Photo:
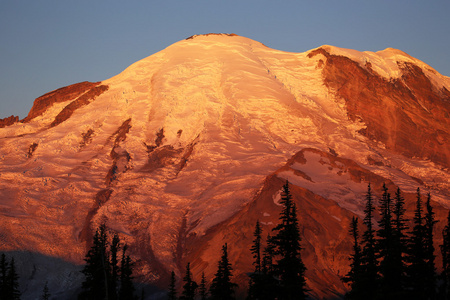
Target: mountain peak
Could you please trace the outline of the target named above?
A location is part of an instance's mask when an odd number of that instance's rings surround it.
[[[188,40],[200,37],[204,37],[219,36],[226,36],[230,37],[237,36],[239,35],[232,33],[208,33],[206,34],[201,34],[189,36],[189,37],[185,39]]]
[[[346,293],[339,275],[345,274],[351,245],[348,234],[348,223],[355,214],[361,215],[367,183],[372,182],[379,192],[383,183],[388,182],[392,191],[399,187],[413,199],[417,186],[432,192],[433,200],[447,206],[450,200],[448,189],[450,151],[446,145],[450,139],[448,123],[450,91],[439,88],[446,80],[421,67],[420,62],[395,49],[387,49],[377,52],[363,52],[326,45],[304,53],[285,52],[265,47],[260,43],[235,34],[210,34],[195,36],[178,42],[132,65],[116,76],[101,82],[84,82],[48,93],[38,98],[26,123],[15,122],[0,129],[0,250],[27,250],[82,264],[89,237],[102,221],[130,247],[130,253],[140,264],[138,278],[165,287],[164,276],[174,269],[179,275],[186,262],[192,262],[192,271],[196,280],[203,272],[210,278],[214,275],[217,258],[216,245],[231,244],[230,261],[236,266],[234,278],[243,283],[248,281],[246,274],[252,270],[251,259],[245,255],[251,244],[254,223],[259,219],[267,233],[277,221],[281,186],[289,179],[305,231],[305,257],[310,285],[315,295],[327,296]],[[408,60],[408,64],[398,64],[399,60]]]

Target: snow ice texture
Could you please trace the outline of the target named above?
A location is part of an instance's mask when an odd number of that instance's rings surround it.
[[[8,244],[11,249],[27,249],[81,263],[85,249],[80,237],[96,194],[103,189],[112,189],[111,199],[99,207],[92,219],[94,226],[106,218],[110,227],[119,232],[126,242],[133,243],[143,235],[151,237],[149,242],[156,257],[170,269],[173,264],[173,249],[184,219],[189,234],[203,235],[206,230],[230,217],[251,201],[267,176],[284,165],[293,154],[306,147],[328,152],[331,148],[341,157],[351,159],[368,169],[391,180],[402,188],[412,192],[418,185],[410,176],[421,179],[428,188],[449,188],[448,171],[428,161],[407,159],[391,153],[380,144],[373,146],[358,132],[366,124],[348,119],[344,100],[338,98],[324,86],[320,61],[326,59],[322,54],[308,57],[308,53],[291,53],[271,49],[258,42],[240,36],[210,35],[184,40],[135,63],[116,76],[102,82],[110,88],[89,104],[76,110],[70,118],[55,127],[49,127],[55,117],[70,101],[55,104],[42,115],[27,123],[18,123],[0,130],[0,212],[3,220],[1,226],[24,238]],[[345,173],[338,176],[339,169],[332,168],[315,153],[306,153],[306,164],[294,164],[292,168],[300,170],[312,179],[306,180],[289,171],[281,172],[278,176],[337,202],[343,207],[360,214],[360,205],[354,201],[362,200],[367,184],[352,182]],[[384,78],[394,78],[400,76],[397,60],[412,62],[422,67],[435,85],[450,90],[450,79],[442,76],[423,63],[398,50],[390,49],[374,53],[323,46],[330,53],[349,57],[363,66],[369,61],[374,71]],[[115,180],[109,184],[104,181],[113,164],[112,150],[119,155],[116,165]],[[128,120],[130,127],[124,138],[117,139],[117,129]],[[384,161],[384,166],[368,165],[368,155]],[[448,196],[437,193],[434,199],[448,205]],[[83,145],[83,137],[89,130],[93,131],[89,141]],[[31,156],[27,155],[30,145],[38,144]],[[275,194],[272,199],[278,204],[280,194]],[[75,253],[67,254],[66,250],[69,246]]]

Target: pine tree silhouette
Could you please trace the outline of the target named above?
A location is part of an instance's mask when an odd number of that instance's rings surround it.
[[[7,261],[6,260],[6,254],[2,253],[0,261],[0,299],[6,298],[6,296],[8,292],[8,275],[9,265]]]
[[[399,298],[403,298],[405,294],[406,276],[406,261],[407,245],[408,241],[406,231],[408,228],[406,224],[407,222],[405,215],[406,210],[404,209],[405,201],[401,193],[400,188],[397,188],[394,199],[395,203],[394,204],[393,216],[394,214],[393,223],[393,262],[394,264],[393,269],[392,280],[397,287],[397,294]]]
[[[126,243],[122,249],[122,255],[120,271],[120,279],[119,300],[124,300],[133,299],[135,290],[134,285],[132,281],[133,277],[132,275],[134,263],[131,260],[130,256],[125,253],[128,249],[128,245]]]
[[[377,254],[380,260],[380,264],[379,268],[381,277],[380,282],[380,293],[383,294],[385,299],[397,299],[397,294],[400,284],[401,283],[396,281],[395,270],[396,266],[395,259],[395,248],[393,233],[393,222],[392,218],[393,204],[391,200],[390,194],[385,184],[383,184],[383,192],[381,200],[380,211],[381,217],[378,223],[379,225],[377,245]]]
[[[15,300],[20,299],[21,293],[19,289],[19,276],[16,271],[15,262],[14,256],[8,263],[6,259],[6,254],[2,253],[0,261],[0,300]]]
[[[443,238],[443,243],[440,247],[442,256],[442,264],[443,264],[441,276],[442,283],[441,287],[440,296],[441,299],[450,299],[450,212],[449,210],[447,219],[447,223],[442,232]]]
[[[262,265],[261,252],[261,236],[262,230],[259,221],[257,221],[255,227],[253,244],[250,250],[253,256],[254,262],[253,260],[254,271],[250,274],[249,287],[247,299],[260,299],[264,290],[263,283],[264,285],[263,279],[264,275],[262,272],[261,263]]]
[[[177,299],[176,284],[176,280],[175,273],[173,270],[171,273],[171,278],[169,286],[168,299],[169,300],[175,300]]]
[[[211,300],[230,300],[235,299],[234,294],[234,288],[238,285],[232,282],[231,283],[232,272],[232,267],[229,261],[228,256],[228,248],[226,242],[222,248],[222,255],[221,259],[218,264],[218,269],[212,282],[210,289]]]
[[[257,221],[255,227],[253,244],[251,250],[252,255],[253,253],[253,260],[254,258],[253,264],[255,268],[254,271],[256,273],[260,273],[261,271],[261,238],[262,230],[259,221]]]
[[[363,223],[367,227],[362,237],[362,245],[363,245],[361,261],[362,268],[361,289],[364,294],[364,299],[374,299],[378,292],[378,264],[376,254],[376,243],[374,226],[373,224],[375,207],[374,206],[371,185],[368,183],[368,190],[366,196],[366,205],[364,210],[365,216]]]
[[[8,288],[6,295],[5,300],[19,300],[21,295],[21,293],[19,289],[19,284],[18,279],[19,281],[19,276],[16,271],[15,262],[14,258],[11,258],[11,260],[9,264],[9,268],[7,278],[7,290]]]
[[[267,242],[266,246],[263,251],[262,266],[262,273],[264,274],[268,274],[272,275],[274,271],[273,261],[274,257],[275,246],[271,236],[269,233],[266,240]]]
[[[305,274],[306,269],[301,257],[301,240],[295,202],[293,202],[289,187],[289,183],[287,181],[282,190],[282,195],[280,203],[284,206],[279,218],[280,222],[273,230],[275,233],[269,242],[273,244],[274,248],[274,253],[277,258],[274,270],[279,279],[279,288],[278,293],[279,299],[305,299],[307,292]]]
[[[41,300],[49,300],[51,295],[50,295],[48,286],[48,282],[46,282],[44,287],[43,289],[43,293],[41,297]]]
[[[86,255],[85,260],[86,264],[81,272],[85,275],[85,280],[82,284],[83,291],[78,298],[83,299],[91,299],[95,300],[102,299],[109,299],[111,280],[111,274],[109,256],[107,249],[108,245],[106,228],[105,224],[101,224],[99,228],[96,231],[93,238],[93,245]]]
[[[118,235],[114,234],[110,247],[110,252],[111,260],[110,258],[111,270],[111,279],[110,290],[109,295],[110,293],[110,299],[114,300],[117,299],[118,286],[119,276],[118,253],[120,249],[120,239]]]
[[[424,230],[424,252],[426,264],[426,272],[423,276],[425,283],[425,293],[429,299],[436,299],[436,274],[435,259],[436,257],[434,253],[435,250],[433,242],[434,240],[433,232],[434,226],[437,222],[435,219],[435,214],[431,205],[431,196],[429,192],[427,195],[425,219]]]
[[[198,286],[196,282],[192,279],[192,275],[190,269],[190,263],[187,263],[185,276],[182,280],[186,283],[183,286],[182,297],[181,295],[180,299],[185,300],[194,300]]]
[[[417,190],[417,198],[413,221],[414,226],[413,226],[408,243],[408,261],[409,265],[407,270],[408,282],[407,288],[410,292],[410,297],[413,299],[427,299],[427,295],[425,293],[425,284],[423,276],[427,274],[426,257],[424,244],[425,240],[425,230],[422,203],[419,187]]]
[[[117,234],[114,235],[110,244],[108,241],[107,229],[105,224],[101,224],[94,234],[92,246],[85,257],[86,264],[81,272],[85,275],[85,280],[82,284],[82,290],[77,299],[84,300],[93,300],[104,299],[113,300],[118,299],[122,300],[127,299],[133,299],[134,295],[134,286],[132,281],[133,263],[129,255],[126,255],[127,245],[123,245],[121,264],[119,269],[117,255],[120,248],[120,240]],[[119,282],[119,275],[120,277],[120,285]]]
[[[358,218],[353,216],[350,228],[350,233],[352,237],[353,241],[353,252],[350,257],[351,264],[350,265],[351,268],[349,272],[342,280],[347,283],[351,283],[351,289],[346,295],[346,299],[361,299],[364,294],[361,288],[362,269],[361,262],[361,247],[359,241]]]
[[[269,233],[266,240],[266,245],[264,248],[262,255],[261,269],[261,273],[258,280],[260,281],[254,289],[253,287],[253,293],[248,296],[250,297],[255,297],[260,300],[267,300],[276,299],[279,287],[278,286],[278,281],[276,278],[275,270],[273,262],[274,260],[274,256],[275,246]],[[260,290],[256,290],[259,285]]]
[[[206,300],[208,292],[206,286],[206,278],[204,273],[203,271],[201,278],[201,282],[199,288],[199,292],[200,300]]]

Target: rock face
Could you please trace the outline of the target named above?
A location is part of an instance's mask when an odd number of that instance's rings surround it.
[[[25,123],[29,122],[34,118],[43,114],[47,109],[51,107],[56,103],[63,102],[75,99],[89,90],[100,83],[93,83],[85,81],[83,82],[64,87],[48,93],[35,99],[33,106],[28,115],[23,121]]]
[[[13,124],[19,121],[19,118],[20,117],[11,115],[10,117],[5,117],[7,118],[0,119],[0,128],[2,128]]]
[[[342,298],[348,287],[340,280],[349,270],[349,254],[353,245],[349,233],[349,226],[355,210],[360,213],[364,208],[362,198],[358,198],[353,193],[363,196],[369,181],[379,200],[381,196],[382,185],[386,184],[390,191],[396,191],[398,187],[391,181],[360,166],[353,161],[314,149],[306,148],[297,153],[282,167],[267,177],[261,189],[252,202],[230,219],[214,228],[205,236],[199,239],[192,239],[187,248],[189,255],[186,261],[191,261],[195,267],[192,271],[199,275],[203,272],[212,278],[217,270],[215,264],[211,265],[210,253],[220,253],[219,245],[225,241],[229,242],[230,260],[237,270],[252,270],[252,257],[250,250],[252,245],[254,228],[257,219],[262,223],[263,237],[270,233],[275,224],[279,222],[278,218],[281,208],[278,202],[282,185],[288,180],[291,184],[291,192],[298,208],[298,216],[300,220],[303,247],[302,258],[308,269],[306,273],[308,287],[312,290],[310,294],[313,298],[324,299]],[[342,186],[333,190],[340,190],[340,204],[329,197],[324,197],[330,184],[339,184],[340,181]],[[412,221],[416,195],[412,193],[404,194],[407,205],[407,218]],[[435,203],[433,207],[438,220],[446,220],[447,209]],[[236,280],[241,283],[249,281],[246,274],[238,271]],[[435,248],[442,244],[442,236],[436,234]],[[440,233],[444,229],[445,222],[436,225],[436,233]],[[318,175],[329,178],[319,182]],[[363,228],[361,219],[359,229]]]
[[[382,142],[389,148],[402,155],[410,157],[421,157],[443,165],[450,165],[450,148],[445,146],[450,140],[448,129],[450,122],[450,93],[445,86],[435,86],[420,67],[410,62],[396,61],[402,75],[398,78],[392,79],[383,78],[373,70],[368,60],[364,67],[347,57],[338,55],[332,55],[323,48],[319,48],[309,54],[311,57],[319,53],[326,57],[323,72],[325,85],[334,93],[345,100],[349,117],[353,120],[360,120],[368,126],[359,132],[370,139]]]
[[[113,78],[97,83],[83,82],[51,92],[37,99],[28,116],[21,123],[13,122],[0,130],[0,251],[23,250],[81,265],[96,226],[105,221],[111,234],[116,233],[130,245],[130,253],[136,262],[137,280],[166,288],[171,269],[181,276],[188,261],[197,281],[203,271],[210,281],[217,268],[221,246],[227,242],[236,280],[243,296],[248,282],[246,274],[252,270],[250,248],[256,219],[262,221],[265,237],[278,221],[280,188],[288,179],[299,211],[308,285],[314,298],[342,297],[347,288],[340,279],[348,270],[348,259],[351,243],[348,231],[351,217],[363,215],[364,197],[369,181],[378,197],[385,182],[392,193],[400,186],[408,202],[408,214],[412,215],[416,188],[431,193],[438,219],[444,220],[450,203],[449,184],[449,102],[450,78],[441,75],[422,62],[394,48],[378,52],[362,52],[326,46],[303,53],[288,53],[268,48],[260,43],[240,36],[216,34],[190,37],[134,64]],[[439,243],[443,221],[437,224],[436,247]]]

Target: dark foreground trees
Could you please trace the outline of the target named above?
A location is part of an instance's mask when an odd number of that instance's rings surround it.
[[[351,289],[347,296],[348,299],[362,299],[364,294],[364,290],[362,288],[362,283],[361,279],[363,278],[362,269],[362,264],[361,259],[362,257],[358,225],[358,218],[353,216],[352,221],[350,228],[350,233],[352,237],[353,245],[352,249],[352,253],[350,257],[351,264],[350,265],[351,268],[349,272],[342,280],[347,283],[351,283]]]
[[[412,229],[407,233],[407,221],[404,216],[404,200],[398,188],[393,202],[387,188],[383,185],[383,192],[380,202],[380,216],[377,231],[373,226],[374,211],[372,191],[369,184],[366,200],[364,223],[366,226],[361,245],[358,241],[357,221],[353,218],[351,226],[351,232],[354,243],[353,252],[350,258],[351,264],[351,270],[343,280],[350,283],[351,291],[345,296],[349,299],[448,299],[442,296],[448,294],[448,282],[445,271],[450,255],[449,247],[450,243],[450,229],[446,228],[443,233],[445,243],[440,247],[443,254],[444,270],[442,278],[443,286],[439,295],[436,277],[435,256],[433,229],[436,222],[431,202],[431,197],[428,193],[427,202],[424,208],[419,188],[417,192]]]
[[[352,239],[352,252],[350,258],[350,271],[343,279],[352,288],[345,298],[352,299],[450,299],[450,213],[443,233],[443,244],[440,249],[443,257],[443,271],[440,277],[436,276],[434,240],[433,232],[436,221],[429,193],[425,205],[418,189],[413,218],[409,223],[405,216],[405,201],[400,190],[397,189],[393,198],[384,185],[382,196],[379,200],[379,208],[375,207],[376,201],[369,184],[366,196],[363,221],[359,223],[357,217],[353,218],[349,229]],[[304,265],[301,256],[301,239],[296,207],[291,195],[288,182],[283,187],[281,203],[283,206],[278,223],[264,242],[261,224],[257,220],[253,234],[253,241],[250,251],[253,261],[253,269],[249,276],[249,286],[247,299],[271,300],[276,299],[305,299],[307,294]],[[230,280],[232,268],[228,256],[228,244],[222,247],[222,257],[218,264],[218,268],[209,290],[212,299],[234,299],[234,289],[236,285]],[[197,298],[206,299],[206,279],[202,274],[202,281]],[[173,278],[168,299],[175,299],[174,278]]]
[[[167,298],[169,300],[175,300],[177,299],[176,282],[175,272],[173,270],[171,273],[171,277],[169,286],[169,290]]]
[[[444,228],[442,233],[443,237],[443,243],[440,247],[441,252],[442,256],[442,261],[443,269],[441,275],[442,284],[440,290],[440,295],[441,299],[450,299],[450,211],[449,211],[446,225]]]
[[[190,263],[188,263],[186,267],[186,273],[184,278],[183,279],[184,284],[183,287],[182,295],[179,300],[194,300],[198,286],[198,284],[193,280],[191,271],[190,270]]]
[[[279,219],[279,224],[273,228],[273,235],[268,237],[266,246],[261,260],[261,231],[259,222],[256,223],[253,245],[251,251],[253,255],[255,270],[250,275],[248,299],[306,299],[307,293],[305,274],[306,269],[301,257],[301,239],[296,206],[292,198],[288,181],[282,188],[281,200],[280,202],[283,206]]]
[[[279,279],[278,299],[305,299],[307,290],[306,287],[305,273],[306,269],[301,257],[301,239],[297,215],[297,211],[296,206],[292,199],[288,181],[283,187],[280,203],[284,206],[280,215],[280,223],[273,229],[274,235],[269,242],[273,244],[275,257],[274,274]]]
[[[16,270],[14,257],[8,262],[6,258],[5,254],[2,254],[0,260],[0,299],[11,300],[16,300],[20,299],[21,294],[19,288],[19,282],[18,284],[19,276]]]
[[[46,282],[44,287],[43,290],[40,300],[49,300],[51,295],[49,292],[48,283],[49,282]]]
[[[231,281],[232,273],[232,267],[229,261],[228,256],[228,247],[226,243],[222,246],[222,256],[218,264],[218,269],[212,282],[210,289],[210,299],[215,300],[230,300],[235,299],[234,296],[235,292],[234,290],[237,285]]]
[[[101,299],[122,300],[134,298],[134,287],[132,281],[132,270],[133,264],[129,255],[126,254],[127,249],[127,245],[121,245],[119,237],[115,234],[110,244],[109,242],[105,224],[102,224],[96,231],[93,240],[93,245],[86,255],[85,259],[86,264],[82,272],[85,276],[85,280],[82,284],[82,291],[78,297],[81,300],[97,300]],[[118,253],[122,247],[122,257],[119,268]]]

